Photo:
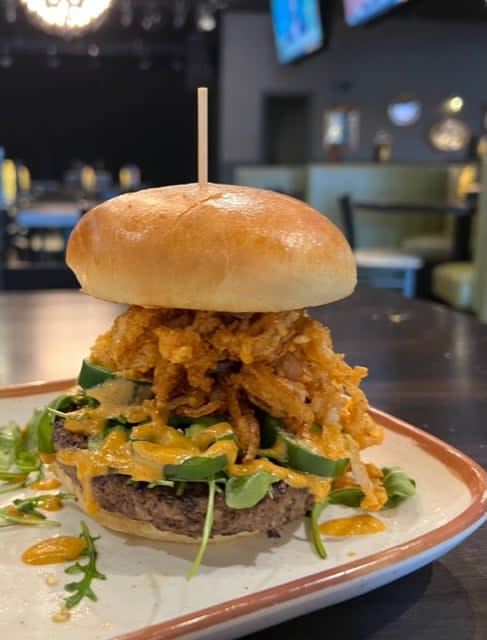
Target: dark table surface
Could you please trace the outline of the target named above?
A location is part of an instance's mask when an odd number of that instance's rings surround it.
[[[479,324],[474,318],[420,300],[407,300],[392,292],[365,288],[358,290],[348,299],[313,310],[312,314],[332,329],[336,351],[347,353],[349,363],[366,365],[370,370],[364,386],[371,404],[411,422],[450,443],[487,467],[487,326]],[[487,640],[487,529],[485,525],[459,546],[440,559],[384,587],[344,603],[315,612],[248,636],[247,640],[287,640],[306,637],[379,640]],[[74,292],[0,293],[0,384],[75,376],[80,362],[97,334],[108,326],[119,309],[115,305],[95,300]]]
[[[430,432],[466,453],[487,468],[487,327],[470,317],[424,301],[404,299],[395,293],[377,289],[359,289],[349,299],[311,311],[313,315],[331,328],[336,351],[344,352],[349,363],[366,365],[370,372],[363,386],[371,404]],[[360,640],[418,640],[434,638],[438,640],[487,640],[487,525],[483,526],[458,547],[439,560],[395,582],[362,596],[248,636],[245,640],[290,640],[296,638],[325,638],[331,633],[334,638]]]

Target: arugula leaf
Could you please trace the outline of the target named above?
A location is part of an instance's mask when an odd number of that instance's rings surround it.
[[[364,496],[363,491],[358,487],[343,487],[345,488],[335,489],[329,492],[327,498],[328,504],[338,504],[351,507],[359,507],[361,501]]]
[[[43,494],[28,498],[22,498],[14,499],[13,502],[18,511],[26,513],[31,513],[35,512],[35,507],[38,507],[42,509],[43,503],[47,500],[57,499],[62,501],[63,500],[75,499],[74,494],[61,492],[56,493],[58,494]]]
[[[154,481],[153,481],[148,484],[148,488],[152,488],[158,486],[163,486],[174,487],[176,482],[172,481],[163,479],[159,479]]]
[[[0,509],[0,528],[3,527],[18,525],[54,527],[61,526],[58,521],[48,519],[42,514],[36,511],[28,513],[19,512],[12,508],[11,512],[4,509]]]
[[[364,494],[362,490],[358,487],[343,487],[345,488],[335,489],[330,491],[324,500],[314,505],[310,513],[310,532],[313,545],[317,553],[324,560],[327,556],[321,537],[319,529],[319,518],[323,510],[330,504],[337,504],[355,508],[359,507]],[[403,471],[398,466],[388,468],[383,468],[383,484],[388,496],[388,500],[382,508],[382,510],[388,509],[394,507],[403,500],[415,494],[416,482]]]
[[[321,559],[327,559],[327,554],[322,541],[319,529],[319,518],[323,510],[328,504],[328,498],[326,498],[322,501],[314,504],[310,514],[310,525],[312,542],[316,552]]]
[[[339,489],[331,490],[325,498],[320,502],[315,504],[312,509],[310,515],[310,526],[312,542],[316,552],[321,558],[326,559],[327,555],[321,536],[319,528],[319,518],[323,510],[330,504],[337,504],[352,507],[359,507],[362,499],[364,495],[362,491],[359,487],[345,487]]]
[[[383,485],[388,495],[388,500],[382,508],[384,510],[395,507],[403,500],[414,495],[416,491],[416,482],[397,466],[395,466],[388,468],[382,468],[383,476]]]
[[[66,500],[75,498],[74,494],[64,493],[58,493],[56,494],[43,494],[28,498],[18,498],[13,500],[12,503],[0,508],[0,527],[19,525],[55,527],[60,525],[59,521],[47,519],[37,508],[42,509],[43,504],[46,500],[56,498],[60,500]]]
[[[65,573],[69,575],[78,574],[84,574],[80,581],[68,583],[64,586],[65,590],[72,594],[64,599],[64,603],[67,609],[71,609],[75,606],[85,597],[93,601],[97,601],[97,597],[91,588],[91,584],[94,579],[105,580],[106,576],[97,570],[96,564],[97,556],[97,551],[94,544],[98,537],[92,537],[85,522],[81,520],[81,531],[80,536],[86,543],[86,548],[82,554],[88,557],[88,562],[83,565],[79,562],[76,562],[65,569]]]
[[[195,574],[200,564],[206,549],[213,524],[214,512],[214,506],[216,482],[213,478],[208,481],[208,498],[206,514],[199,547],[196,555],[186,575],[188,581]]]
[[[23,431],[17,423],[12,421],[7,424],[0,427],[0,481],[4,481],[6,484],[1,486],[0,492],[4,492],[25,486],[25,482],[29,474],[34,471],[40,472],[41,468],[41,464],[37,449],[37,443],[33,441],[34,439],[28,437],[29,433],[27,430]]]
[[[99,401],[84,395],[70,395],[66,394],[53,399],[44,409],[35,409],[23,429],[16,423],[12,421],[0,427],[0,481],[10,482],[10,488],[7,484],[0,487],[2,493],[10,489],[15,489],[24,486],[24,482],[19,480],[19,476],[25,476],[24,481],[29,474],[34,471],[42,473],[42,467],[39,453],[53,453],[52,435],[53,421],[50,413],[51,411],[58,415],[61,409],[71,409],[86,405],[90,406]]]
[[[278,480],[275,476],[265,471],[259,471],[253,474],[242,476],[233,476],[228,479],[225,486],[225,501],[228,507],[235,509],[241,509],[253,507],[265,497],[273,483]]]
[[[54,453],[54,448],[52,442],[52,432],[53,424],[47,408],[41,409],[36,409],[26,424],[26,446],[37,452],[48,453]]]

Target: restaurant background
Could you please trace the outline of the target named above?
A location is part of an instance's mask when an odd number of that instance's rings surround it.
[[[0,78],[3,98],[0,104],[0,147],[18,169],[17,197],[5,197],[3,288],[75,287],[77,283],[63,264],[65,242],[76,219],[96,203],[121,192],[147,186],[189,182],[196,179],[196,88],[204,84],[210,88],[209,135],[209,180],[261,186],[303,198],[345,230],[340,196],[376,203],[411,204],[417,211],[406,216],[389,206],[392,216],[366,212],[357,219],[357,246],[411,251],[416,264],[412,292],[431,299],[441,290],[440,301],[471,311],[482,251],[476,251],[477,204],[458,202],[481,192],[480,163],[487,142],[487,99],[482,78],[483,61],[487,58],[487,7],[483,0],[453,1],[414,0],[381,3],[388,9],[356,26],[345,16],[343,0],[320,0],[315,18],[324,38],[287,64],[278,50],[276,7],[309,11],[314,4],[260,0],[118,0],[99,29],[78,37],[55,36],[29,21],[17,0],[4,0],[0,5]],[[462,143],[440,151],[431,132],[446,121],[461,129]],[[409,126],[395,125],[390,116],[391,104],[416,104],[420,110]],[[447,284],[435,288],[433,271],[438,263],[461,259],[462,266],[447,267]],[[449,250],[458,241],[457,220],[466,213],[469,218],[461,252]],[[426,215],[420,204],[441,208],[435,215]],[[418,233],[427,253],[410,241]],[[367,281],[378,287],[379,277]],[[362,4],[368,11],[375,3]]]
[[[97,334],[107,329],[120,307],[79,293],[76,280],[64,264],[65,242],[74,224],[91,206],[114,194],[147,186],[195,180],[196,86],[205,85],[210,88],[210,179],[266,186],[307,200],[346,230],[341,203],[348,201],[355,213],[356,254],[402,259],[406,240],[418,267],[414,298],[390,290],[382,269],[348,298],[310,311],[330,328],[337,351],[370,370],[363,388],[371,405],[405,420],[432,436],[452,461],[456,447],[486,468],[487,336],[487,318],[487,160],[477,143],[484,132],[487,6],[484,0],[409,0],[360,27],[345,26],[341,0],[321,1],[324,48],[292,64],[278,64],[267,0],[118,0],[101,29],[83,38],[65,39],[48,35],[28,23],[16,0],[0,0],[0,160],[5,156],[0,213],[0,347],[0,372],[5,423],[17,415],[26,394],[44,388],[37,382],[73,378]],[[288,609],[285,601],[262,610],[260,625],[252,626],[230,602],[216,608],[252,640],[288,640],[331,631],[340,637],[366,640],[484,640],[487,636],[486,523],[473,535],[467,519],[451,528],[440,508],[426,497],[436,491],[451,507],[456,501],[440,475],[417,485],[422,507],[445,524],[444,545],[427,546],[424,566],[401,578],[397,563],[383,567],[394,582],[375,589],[369,575],[355,574],[358,592],[371,592],[320,610],[334,590],[315,578],[308,595],[315,599],[311,607]],[[99,603],[107,627],[97,620],[95,633],[113,637],[111,622],[134,624],[137,592],[148,608],[156,601],[171,611],[171,596],[192,607],[200,596],[214,597],[209,578],[222,563],[221,555],[204,567],[202,587],[185,599],[167,587],[171,571],[158,572],[160,554],[155,562],[161,593],[142,575],[144,589],[122,591],[140,571],[144,546],[126,545],[118,557],[102,532],[100,562],[110,556],[118,563]],[[40,638],[46,633],[38,609],[49,586],[43,575],[26,578],[36,598],[18,597],[22,587],[12,576],[20,555],[7,544],[1,561],[6,574],[2,622],[14,637],[25,637],[28,622]],[[428,138],[431,125],[443,119],[446,99],[464,107],[453,115],[468,127],[468,143],[456,151],[438,152]],[[339,122],[342,113],[359,117],[358,145],[323,148],[324,122]],[[398,128],[387,118],[390,102],[405,95],[421,102],[421,115],[413,125]],[[465,492],[476,526],[485,512],[485,484],[468,460],[464,470],[473,483]],[[263,581],[254,592],[245,584],[240,603],[266,604]],[[255,562],[227,549],[228,564],[251,570]],[[458,239],[457,226],[462,227],[464,260],[452,261],[451,250]],[[276,575],[281,555],[263,554],[270,580]],[[441,258],[425,258],[415,251],[434,248],[437,240],[446,252]],[[191,614],[181,633],[188,634],[205,619]],[[230,637],[224,627],[209,627],[207,637]],[[132,576],[124,574],[124,557],[137,564]],[[122,26],[124,6],[133,8],[130,25]],[[90,632],[75,620],[71,628],[85,637]],[[201,30],[201,7],[211,8],[202,24],[216,28]],[[286,556],[293,570],[303,568],[292,553]],[[354,575],[348,568],[341,572],[346,587]],[[294,603],[307,594],[294,585]],[[431,288],[438,275],[443,299]],[[432,559],[460,540],[464,541],[439,559]],[[219,580],[222,591],[235,580]],[[420,472],[434,476],[426,463]],[[112,603],[122,615],[110,615]],[[149,622],[158,622],[153,606]],[[404,463],[403,449],[396,460]]]
[[[442,154],[428,145],[427,130],[441,115],[441,102],[453,95],[460,95],[465,103],[460,115],[476,136],[482,132],[481,120],[487,103],[482,80],[482,61],[487,59],[487,11],[482,0],[457,3],[413,0],[364,25],[352,27],[345,25],[341,1],[321,2],[324,46],[319,52],[294,64],[282,65],[277,61],[268,2],[222,2],[214,31],[199,31],[190,13],[181,29],[174,28],[172,10],[162,14],[163,19],[146,31],[141,25],[144,6],[170,7],[172,3],[152,3],[136,0],[132,26],[122,27],[116,6],[98,31],[71,42],[44,34],[28,23],[19,7],[15,24],[7,23],[5,13],[0,11],[0,75],[2,89],[0,143],[11,157],[24,159],[36,179],[61,179],[72,158],[88,162],[102,161],[114,173],[123,162],[138,162],[147,180],[155,184],[183,182],[194,178],[195,87],[201,83],[211,86],[210,103],[214,117],[210,131],[213,180],[230,180],[233,163],[268,161],[265,99],[300,96],[306,105],[296,132],[306,131],[306,140],[298,140],[283,162],[326,160],[321,143],[322,110],[346,102],[360,111],[359,148],[346,154],[346,160],[370,161],[373,156],[373,139],[378,130],[387,129],[393,138],[392,161],[421,162],[465,159],[465,152]],[[422,103],[422,115],[412,127],[395,127],[387,120],[386,107],[398,94],[410,92]],[[99,48],[96,57],[87,52],[91,44]]]

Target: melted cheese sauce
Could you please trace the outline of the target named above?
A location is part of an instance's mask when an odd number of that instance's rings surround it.
[[[129,404],[133,400],[134,390],[134,383],[128,379],[120,378],[106,380],[103,384],[90,389],[89,395],[99,401],[100,405],[95,408],[82,408],[72,413],[64,420],[64,426],[67,430],[89,436],[99,433],[105,426],[107,420],[122,415],[130,422],[136,423],[149,417],[149,413],[143,404]]]
[[[232,426],[227,422],[221,422],[204,428],[193,436],[192,439],[193,443],[201,449],[206,449],[211,443],[224,437],[233,434]]]
[[[41,460],[44,464],[51,464],[55,461],[56,457],[56,453],[48,453],[40,452],[39,456]]]
[[[54,478],[45,478],[40,480],[33,482],[28,485],[30,489],[37,490],[50,490],[54,489],[59,488],[61,484],[58,479]]]
[[[38,505],[41,510],[50,511],[57,511],[63,508],[63,504],[61,499],[54,495],[48,496],[41,501]]]
[[[190,457],[199,456],[217,457],[225,454],[228,462],[225,472],[229,475],[241,476],[264,470],[293,487],[308,489],[316,501],[321,501],[330,491],[330,483],[328,479],[282,467],[266,459],[255,460],[249,464],[237,464],[238,447],[233,439],[220,439],[232,433],[231,425],[226,421],[212,425],[195,434],[192,439],[186,437],[177,429],[167,425],[164,418],[149,400],[141,405],[130,405],[134,387],[130,381],[116,378],[106,382],[89,393],[101,402],[99,407],[92,409],[81,409],[65,420],[64,425],[66,429],[89,436],[94,435],[103,430],[108,419],[124,414],[129,421],[150,420],[142,424],[134,426],[129,433],[125,428],[113,429],[104,440],[100,448],[95,451],[79,449],[64,449],[58,452],[57,458],[60,463],[75,467],[83,490],[87,513],[95,513],[98,507],[91,490],[91,481],[94,477],[111,473],[119,473],[129,476],[135,481],[153,482],[162,478],[164,464],[180,464]],[[320,429],[319,437],[313,438],[313,446],[324,453],[325,447]],[[332,452],[327,448],[327,456],[339,457],[344,453],[339,446]]]
[[[241,476],[251,474],[260,471],[265,471],[275,476],[280,480],[284,481],[294,488],[305,488],[310,491],[317,502],[323,500],[329,492],[330,488],[330,483],[328,479],[302,472],[296,471],[277,465],[266,459],[259,459],[246,464],[230,464],[226,470],[229,475]]]
[[[24,563],[32,565],[38,565],[60,563],[74,560],[79,557],[86,547],[86,542],[79,537],[69,536],[59,536],[42,540],[25,550],[20,558]]]
[[[153,482],[162,478],[164,464],[180,464],[190,457],[199,456],[217,457],[224,454],[228,461],[226,472],[230,475],[246,475],[261,470],[267,471],[294,488],[305,488],[309,490],[316,501],[320,501],[329,493],[331,483],[327,479],[279,466],[266,459],[255,460],[248,464],[236,464],[238,449],[234,440],[219,440],[210,445],[206,450],[199,449],[194,442],[184,436],[175,428],[148,423],[132,429],[132,438],[137,437],[151,438],[151,440],[139,440],[129,439],[126,429],[114,429],[107,436],[98,450],[92,451],[85,449],[63,449],[58,452],[58,462],[75,467],[82,486],[87,512],[92,514],[96,513],[98,507],[91,490],[91,481],[94,477],[111,473],[119,473],[129,476],[135,481]],[[214,434],[220,430],[214,429]]]
[[[364,514],[329,520],[322,523],[319,527],[321,533],[326,535],[343,537],[345,536],[373,534],[383,531],[385,527],[384,523],[375,516]]]

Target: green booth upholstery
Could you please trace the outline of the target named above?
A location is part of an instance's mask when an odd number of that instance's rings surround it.
[[[463,310],[472,310],[473,300],[474,262],[445,262],[434,267],[433,271],[432,286],[432,291],[435,296],[453,307]]]
[[[340,195],[349,194],[357,201],[366,201],[406,203],[421,202],[435,204],[455,201],[466,192],[477,175],[477,168],[470,164],[312,163],[301,167],[248,165],[235,167],[234,179],[236,183],[282,191],[294,195],[303,193],[303,199],[319,211],[323,212],[344,231],[343,219],[339,206]],[[453,221],[450,215],[394,212],[362,211],[356,222],[356,250],[371,248],[394,248],[415,256],[425,263],[440,263],[446,259],[452,247]],[[441,264],[433,269],[434,293],[457,308],[468,308],[472,306],[473,274],[479,270],[457,265],[445,266]],[[473,236],[477,236],[478,223],[475,219]]]

